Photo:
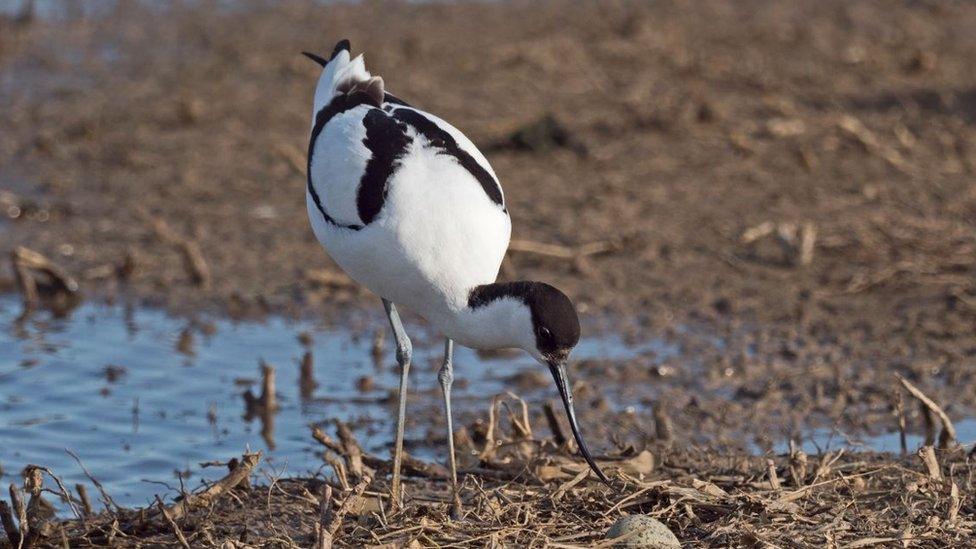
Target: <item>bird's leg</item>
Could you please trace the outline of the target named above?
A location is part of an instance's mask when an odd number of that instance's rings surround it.
[[[451,476],[452,497],[454,501],[453,510],[455,514],[459,514],[460,504],[457,480],[457,474],[453,433],[453,427],[451,405],[451,389],[453,382],[453,341],[449,338],[445,340],[444,361],[438,373],[438,379],[442,389],[444,400],[447,429],[447,436]]]
[[[394,508],[402,507],[402,499],[400,475],[403,447],[406,401],[407,382],[412,353],[412,344],[404,329],[394,304],[383,298],[383,303],[393,331],[396,343],[396,356],[400,371],[400,380],[398,400],[398,410],[395,445],[394,450],[394,459],[390,492]]]

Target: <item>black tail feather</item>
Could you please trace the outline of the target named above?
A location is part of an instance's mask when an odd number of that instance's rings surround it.
[[[348,39],[342,39],[335,46],[329,59],[327,60],[316,54],[305,51],[301,53],[324,68],[330,60],[334,59],[340,51],[350,51],[351,46]]]
[[[321,57],[315,54],[308,52],[303,51],[302,54],[315,62],[324,68],[328,62],[328,61]]]

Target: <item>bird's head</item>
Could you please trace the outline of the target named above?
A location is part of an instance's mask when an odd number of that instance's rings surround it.
[[[594,461],[582,436],[574,410],[573,397],[566,370],[570,354],[579,341],[581,332],[577,311],[569,297],[555,287],[541,282],[522,281],[506,283],[497,283],[478,287],[471,295],[469,306],[476,308],[496,304],[500,307],[510,308],[511,327],[514,345],[523,349],[548,368],[553,377],[567,413],[571,428],[582,455],[595,473],[604,483],[610,483]]]
[[[580,326],[576,309],[569,297],[558,289],[546,283],[531,281],[515,281],[494,283],[476,287],[470,294],[468,304],[472,311],[483,312],[479,329],[483,335],[495,341],[491,346],[514,347],[523,349],[541,363],[547,365],[565,363],[580,337]]]
[[[525,305],[529,310],[529,314],[531,338],[526,338],[525,350],[544,365],[565,364],[570,354],[579,341],[581,331],[577,311],[569,297],[553,286],[537,281],[526,295]]]

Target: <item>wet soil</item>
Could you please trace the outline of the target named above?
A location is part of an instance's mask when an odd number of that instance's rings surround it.
[[[832,1],[794,5],[756,2],[367,4],[327,6],[296,2],[229,10],[189,3],[161,12],[130,3],[96,18],[0,23],[0,237],[0,253],[21,245],[40,251],[76,275],[86,296],[159,305],[190,317],[204,311],[251,317],[270,313],[338,319],[378,300],[347,281],[314,240],[304,216],[304,157],[316,69],[298,51],[324,51],[346,36],[393,92],[454,122],[484,149],[504,184],[517,242],[506,261],[503,278],[548,280],[566,290],[579,304],[588,332],[614,330],[631,342],[664,337],[682,350],[678,356],[583,360],[573,368],[585,428],[598,447],[645,443],[669,432],[676,445],[708,445],[719,459],[728,452],[766,450],[825,429],[877,434],[897,430],[900,409],[910,431],[922,431],[926,417],[900,388],[896,372],[918,386],[957,420],[976,415],[976,139],[975,6],[965,3]],[[210,273],[201,279],[159,223],[197,245]],[[434,394],[418,407],[417,422],[437,420]],[[565,246],[554,255],[539,243]],[[539,417],[541,396],[530,402]]]

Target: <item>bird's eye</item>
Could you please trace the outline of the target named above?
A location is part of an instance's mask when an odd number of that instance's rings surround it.
[[[540,335],[544,338],[551,338],[552,335],[550,330],[549,329],[545,327],[541,327],[540,330]]]

